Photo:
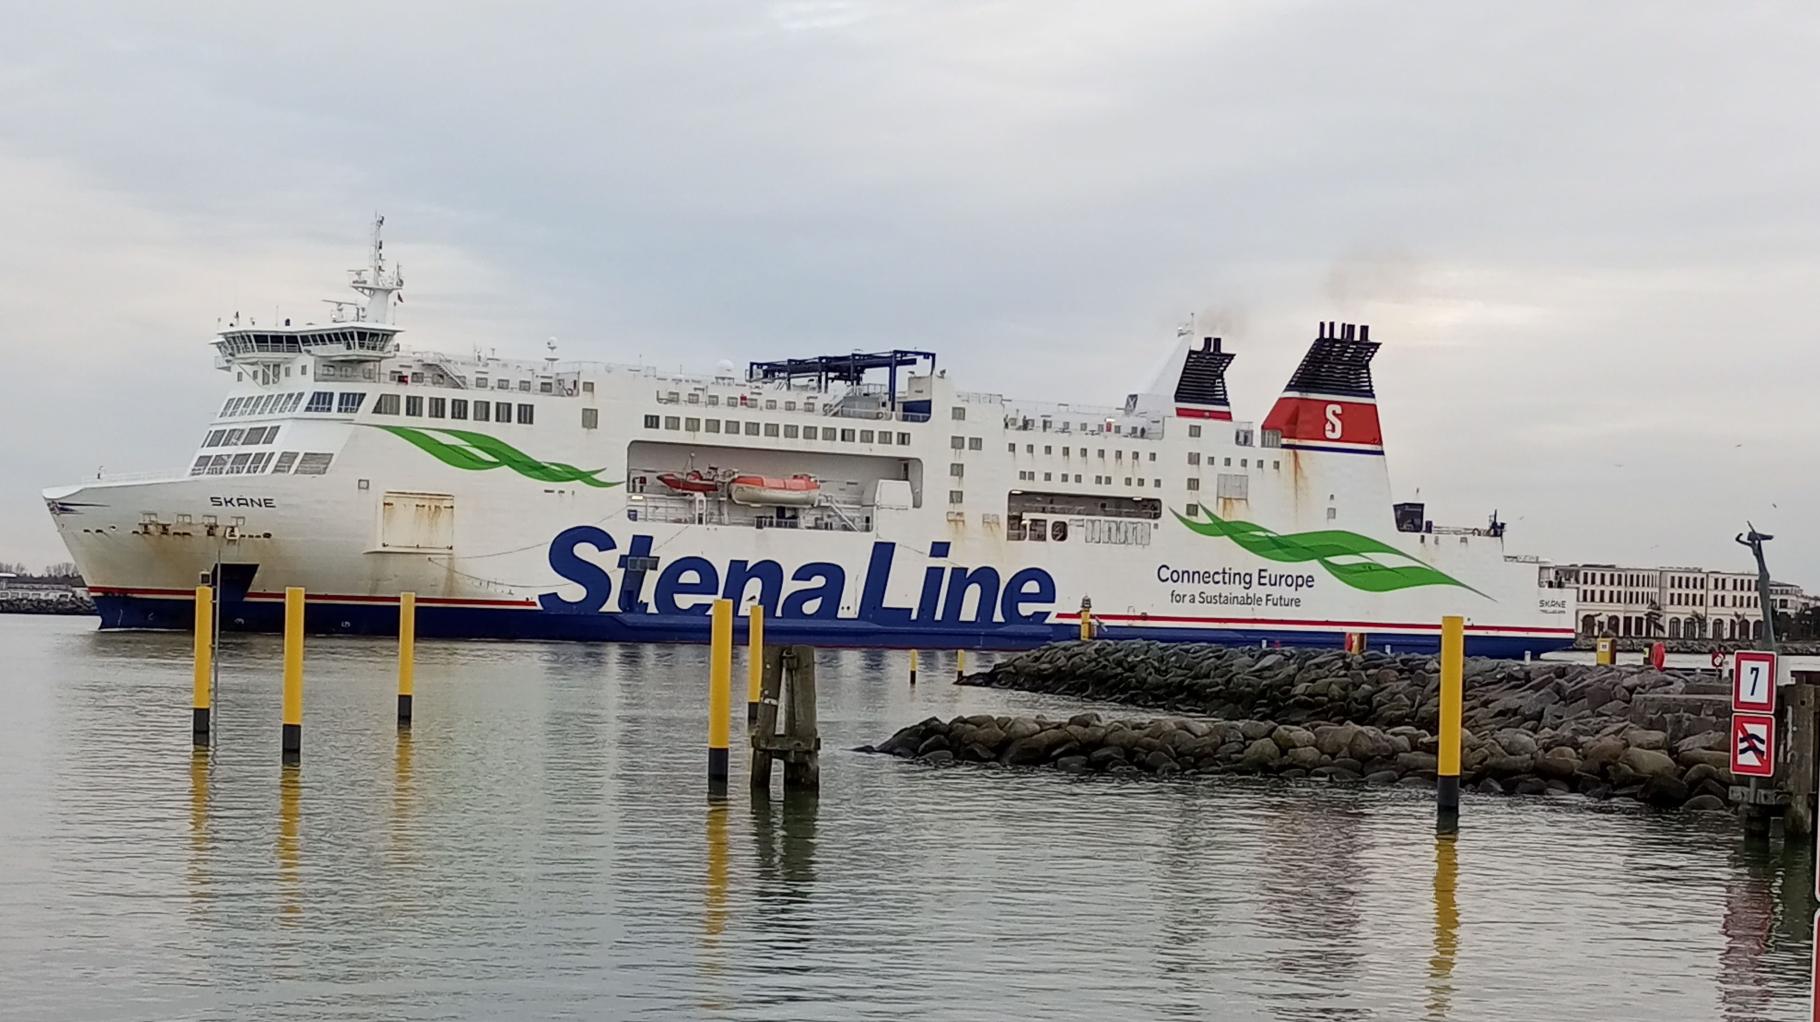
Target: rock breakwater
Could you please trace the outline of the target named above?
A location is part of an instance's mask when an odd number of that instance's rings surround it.
[[[926,720],[899,731],[872,751],[937,763],[970,762],[1150,776],[1245,774],[1382,783],[1431,784],[1434,777],[1439,686],[1438,662],[1432,657],[1302,650],[1267,650],[1129,641],[1056,644],[1007,659],[961,683],[1019,689],[1165,710],[1184,716],[1110,721],[1090,712],[1070,718],[976,716]],[[1723,810],[1731,781],[1725,748],[1728,705],[1724,690],[1697,675],[1638,668],[1473,659],[1466,662],[1462,783],[1487,793],[1534,794],[1578,792],[1595,798],[1628,797],[1659,806]]]

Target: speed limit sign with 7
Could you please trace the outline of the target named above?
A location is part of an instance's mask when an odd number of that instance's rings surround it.
[[[1774,713],[1776,702],[1776,686],[1777,666],[1775,653],[1764,651],[1738,651],[1734,658],[1732,705],[1733,711],[1768,713]]]

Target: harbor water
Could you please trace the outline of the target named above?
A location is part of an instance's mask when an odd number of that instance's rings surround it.
[[[704,797],[707,650],[684,646],[419,642],[414,730],[395,729],[392,642],[312,637],[307,646],[302,766],[279,764],[279,642],[272,636],[225,636],[213,752],[191,753],[188,635],[96,632],[92,618],[0,618],[0,1012],[15,1019],[358,1019],[615,1018],[638,1019],[1793,1019],[1806,1017],[1813,903],[1810,850],[1747,846],[1728,817],[1653,813],[1627,804],[1466,796],[1458,842],[1436,845],[1430,793],[1240,780],[1162,782],[972,768],[934,769],[848,750],[931,714],[1079,711],[1077,703],[951,684],[952,655],[927,651],[915,690],[902,652],[824,651],[821,660],[822,797],[752,799],[737,750],[730,800],[711,807]]]

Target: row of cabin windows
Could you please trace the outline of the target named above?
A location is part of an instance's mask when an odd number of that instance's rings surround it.
[[[534,405],[522,403],[492,402],[462,398],[426,397],[419,395],[403,395],[393,394],[381,394],[372,412],[377,415],[397,415],[401,412],[408,417],[426,417],[436,419],[470,420],[480,422],[513,423],[515,408],[517,424],[534,425]]]
[[[659,403],[674,404],[678,403],[701,404],[711,407],[721,406],[722,402],[721,395],[692,391],[685,395],[677,391],[657,393]],[[735,407],[770,410],[778,410],[781,404],[775,399],[761,399],[752,395],[726,395],[725,405],[730,408]],[[803,412],[816,413],[818,408],[817,402],[810,400],[802,400],[800,407]],[[795,400],[784,400],[781,405],[782,411],[793,412],[798,410],[800,404]]]
[[[1277,448],[1281,446],[1281,430],[1262,430],[1260,446],[1268,448]],[[1235,428],[1234,433],[1234,443],[1238,446],[1252,446],[1254,435],[1252,430],[1247,428]],[[1198,424],[1190,424],[1188,428],[1188,437],[1193,438],[1200,438],[1202,434],[1202,426]]]
[[[364,402],[365,392],[341,392],[317,391],[310,394],[309,401],[303,410],[307,413],[334,413],[344,415],[357,414]]]
[[[983,449],[983,439],[978,437],[951,436],[951,450],[969,450],[978,451]]]
[[[191,476],[216,475],[264,474],[269,466],[272,474],[322,475],[326,473],[333,458],[333,453],[285,451],[280,453],[266,452],[246,452],[234,454],[201,455],[197,458],[190,471]]]
[[[1042,472],[1039,480],[1044,482],[1084,483],[1085,477],[1080,473],[1065,473]],[[1143,477],[1123,477],[1123,486],[1142,488],[1149,486],[1161,489],[1162,483],[1160,478],[1150,479]],[[1093,475],[1091,484],[1109,486],[1115,484],[1115,477],[1108,475]],[[1018,476],[1019,481],[1035,482],[1039,481],[1038,474],[1035,470],[1020,470]],[[959,476],[958,472],[950,473]],[[956,465],[950,468],[960,467]]]
[[[1201,465],[1203,461],[1199,452],[1190,452],[1187,456],[1187,464],[1192,465]],[[1239,463],[1239,468],[1253,468],[1253,458],[1241,457]],[[1261,471],[1264,467],[1264,458],[1256,458],[1254,467]],[[1232,467],[1234,460],[1230,457],[1224,457],[1222,467]],[[1280,459],[1272,459],[1270,467],[1274,470],[1280,470]],[[1207,466],[1212,466],[1216,460],[1210,456],[1206,460]]]
[[[643,419],[643,428],[730,435],[759,436],[788,439],[820,440],[830,442],[859,443],[908,446],[911,441],[910,433],[858,428],[769,423],[689,417],[646,415]],[[597,422],[592,409],[583,409],[583,428],[595,428]]]
[[[1087,448],[1071,448],[1063,445],[1059,452],[1064,459],[1069,459],[1074,451],[1078,451],[1078,457],[1084,460],[1088,458],[1089,453]],[[1156,462],[1156,452],[1132,451],[1130,459],[1133,463],[1140,462],[1142,453],[1147,453],[1149,462]],[[1124,452],[1120,450],[1113,450],[1113,459],[1116,463],[1124,461]],[[1024,454],[1035,455],[1035,444],[1024,444]],[[1054,445],[1044,445],[1042,454],[1052,456],[1055,452]],[[1100,447],[1097,451],[1097,457],[1101,460],[1106,460],[1107,450]],[[1017,443],[1008,443],[1008,453],[1017,454]],[[971,448],[978,451],[978,445]],[[978,438],[973,438],[977,444]]]
[[[304,393],[299,391],[273,394],[251,395],[231,398],[224,405],[218,418],[234,417],[244,415],[286,414],[295,411],[303,401]]]
[[[263,427],[221,429],[213,430],[208,433],[202,445],[204,448],[266,445],[273,443],[280,429],[277,425]]]
[[[401,371],[392,373],[392,382],[404,384],[422,384],[426,382],[425,372],[413,371],[407,373]],[[478,374],[474,377],[473,388],[479,390],[489,389],[489,377],[484,374]],[[503,378],[492,381],[494,390],[509,391],[513,389],[513,381]],[[541,380],[537,385],[538,392],[546,394],[554,393],[554,382],[550,380]],[[530,379],[517,380],[517,391],[528,393],[532,391],[533,385]],[[588,383],[585,388],[592,392],[592,384]]]

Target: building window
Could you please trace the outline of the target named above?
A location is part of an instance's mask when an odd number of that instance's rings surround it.
[[[321,391],[311,393],[308,404],[304,410],[310,413],[327,413],[333,410],[334,392]]]
[[[483,400],[478,400],[473,402],[472,409],[474,422],[486,422],[490,421],[490,412],[491,406],[490,402]]]
[[[511,403],[505,402],[495,402],[495,421],[501,423],[510,423],[512,420],[512,407]]]
[[[405,398],[405,415],[413,417],[421,417],[423,412],[423,397],[415,395],[410,395]]]
[[[446,399],[439,397],[432,397],[428,399],[428,416],[432,418],[442,418],[446,417]]]
[[[450,400],[450,418],[460,420],[464,420],[468,418],[468,399],[455,398]]]
[[[353,415],[358,413],[364,402],[365,392],[339,392],[337,413],[345,415]]]
[[[596,429],[598,426],[598,410],[594,408],[583,408],[581,411],[581,421],[583,429]]]

